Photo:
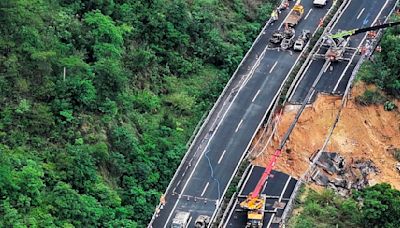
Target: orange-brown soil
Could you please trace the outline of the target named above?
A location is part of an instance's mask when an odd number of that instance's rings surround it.
[[[395,167],[397,162],[393,155],[392,148],[400,148],[400,111],[385,111],[382,105],[362,106],[355,103],[355,97],[363,92],[366,86],[362,84],[357,84],[353,90],[351,96],[341,114],[339,121],[325,150],[325,151],[338,152],[349,162],[364,158],[372,160],[380,171],[377,175],[370,177],[370,183],[388,182],[392,184],[396,189],[400,189],[400,174]],[[315,102],[304,110],[288,141],[282,154],[278,159],[275,169],[288,173],[295,177],[299,177],[303,175],[308,168],[310,156],[321,148],[336,117],[341,103],[341,97],[335,96],[320,95]],[[252,154],[254,156],[259,155],[253,162],[253,164],[264,166],[272,155],[280,140],[292,122],[299,106],[289,106],[285,107],[283,114],[270,143],[266,145],[267,139],[271,133],[259,134],[258,137],[262,137],[259,144],[256,145]],[[398,106],[400,102],[395,101]]]

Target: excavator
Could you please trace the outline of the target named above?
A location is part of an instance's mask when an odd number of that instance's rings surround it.
[[[329,46],[328,50],[325,54],[325,58],[330,61],[336,61],[340,60],[343,55],[348,44],[348,38],[355,35],[366,32],[373,31],[389,27],[392,27],[400,24],[400,20],[399,22],[392,22],[384,24],[368,27],[359,29],[355,29],[344,31],[339,31],[338,33],[334,34],[328,34],[326,37],[326,42]]]
[[[302,111],[299,111],[291,125],[283,137],[279,146],[275,151],[267,165],[264,170],[264,171],[255,188],[246,198],[245,200],[240,203],[240,205],[243,209],[247,210],[247,223],[246,227],[251,228],[262,228],[263,224],[264,212],[266,201],[266,194],[261,194],[264,186],[272,171],[287,141],[295,126],[297,121],[300,116]],[[385,24],[369,27],[359,29],[355,29],[347,31],[342,31],[333,35],[329,35],[327,36],[333,43],[325,56],[330,60],[338,60],[344,52],[345,47],[340,44],[349,37],[361,33],[381,29],[398,25],[400,24],[400,22],[392,22]],[[337,48],[339,47],[343,48],[343,52],[338,52]],[[302,109],[304,109],[306,102],[303,102]],[[307,100],[309,95],[308,94],[306,100]]]

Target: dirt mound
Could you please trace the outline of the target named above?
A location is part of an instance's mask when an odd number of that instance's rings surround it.
[[[382,106],[362,106],[355,103],[354,97],[362,93],[365,89],[365,85],[358,85],[352,90],[352,94],[341,114],[340,119],[326,148],[325,151],[337,151],[347,160],[356,160],[366,158],[371,159],[379,170],[379,173],[371,177],[370,183],[387,182],[391,183],[395,188],[400,189],[400,175],[396,168],[397,162],[392,154],[393,148],[400,148],[400,115],[399,111],[395,111],[389,112],[384,110]],[[311,106],[306,108],[300,118],[283,152],[276,165],[276,169],[292,175],[299,178],[308,168],[310,156],[322,147],[329,130],[335,119],[341,102],[341,97],[335,96],[319,95],[316,101]],[[264,152],[252,162],[257,165],[265,165],[284,134],[293,120],[299,106],[286,106],[281,117],[276,129],[268,146],[264,144],[272,133],[268,133],[258,136],[263,138],[260,142],[254,149],[254,155],[262,151]],[[399,105],[399,100],[395,102]]]

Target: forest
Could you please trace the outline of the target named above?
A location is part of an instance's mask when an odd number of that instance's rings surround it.
[[[203,115],[211,108],[224,86],[268,18],[276,0],[151,0],[1,0],[0,8],[0,227],[145,227],[187,148],[186,144]]]

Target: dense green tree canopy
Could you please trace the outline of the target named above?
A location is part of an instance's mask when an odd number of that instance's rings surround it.
[[[185,145],[200,118],[211,106],[268,17],[275,0],[236,1],[210,0],[151,0],[1,0],[0,8],[0,227],[145,227],[186,149]]]

